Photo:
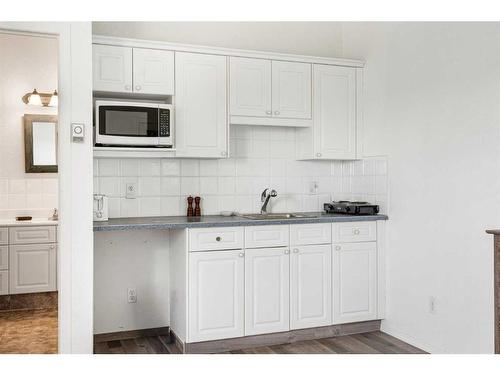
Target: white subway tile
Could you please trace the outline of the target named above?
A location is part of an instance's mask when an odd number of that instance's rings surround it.
[[[271,189],[275,189],[280,195],[281,193],[285,194],[287,190],[286,187],[286,178],[284,177],[279,177],[271,176],[270,179],[269,186]],[[268,186],[263,186],[262,191],[263,189]]]
[[[219,177],[218,180],[218,189],[219,195],[230,195],[235,193],[235,178],[233,177]],[[220,200],[223,201],[223,199]]]
[[[286,180],[286,190],[285,194],[300,194],[304,193],[303,183],[302,182],[302,178],[300,177],[287,177]]]
[[[139,160],[135,159],[125,159],[121,160],[121,175],[122,177],[129,176],[139,176],[139,166],[140,168]]]
[[[160,159],[141,159],[140,162],[139,175],[142,176],[159,176],[160,174]]]
[[[375,175],[376,167],[376,160],[371,158],[363,160],[364,167],[363,169],[363,173],[366,177],[367,176]]]
[[[141,197],[148,196],[159,196],[160,194],[161,189],[160,182],[160,177],[140,177],[139,180],[139,194]]]
[[[0,209],[7,209],[8,207],[8,195],[0,195]]]
[[[162,177],[161,180],[161,195],[168,195],[173,196],[173,195],[177,196],[180,195],[180,179],[179,177],[175,177],[171,176],[173,177]]]
[[[200,176],[217,176],[218,174],[218,160],[214,160],[208,159],[210,160],[200,160]]]
[[[270,170],[269,171],[269,175],[275,177],[282,177],[287,175],[287,161],[283,159],[270,159],[269,166]]]
[[[93,192],[94,194],[98,194],[100,193],[99,184],[99,178],[97,177],[93,177]]]
[[[166,216],[177,216],[181,215],[181,213],[179,205],[180,204],[179,199],[176,195],[175,197],[162,197],[161,200],[161,215]]]
[[[237,213],[237,206],[238,206],[237,202],[237,198],[233,195],[227,195],[223,196],[219,196],[219,210],[222,211],[236,211]]]
[[[252,188],[251,192],[252,196],[255,196],[260,197],[260,196],[262,192],[265,188],[269,187],[273,188],[279,192],[280,191],[270,184],[270,177],[266,176],[267,177],[252,177],[251,180],[251,184]]]
[[[26,182],[26,190],[27,194],[41,194],[42,190],[42,180],[40,179],[27,179]]]
[[[218,192],[218,178],[216,177],[200,177],[200,194],[204,196],[205,195],[216,195]]]
[[[58,179],[56,178],[48,178],[42,180],[42,193],[53,194],[57,194],[59,189],[58,186]]]
[[[253,181],[253,177],[239,177],[235,179],[235,193],[239,195],[248,195],[252,194]]]
[[[99,180],[99,193],[105,195],[109,197],[119,197],[120,195],[120,178],[118,177],[100,177]]]
[[[286,195],[278,195],[277,197],[271,198],[268,204],[267,208],[267,212],[272,212],[277,213],[286,212],[287,208],[286,203],[287,200]]]
[[[111,218],[115,218],[120,217],[120,198],[109,198],[108,201],[108,216]]]
[[[300,212],[303,210],[302,199],[302,195],[288,195],[286,198],[286,210],[289,212]]]
[[[135,217],[139,216],[139,200],[137,199],[126,199],[122,198],[120,201],[120,216],[123,217]]]
[[[375,176],[374,179],[374,193],[378,195],[386,195],[387,193],[387,176],[383,175],[379,175],[381,176]]]
[[[42,194],[40,193],[36,193],[38,194],[26,194],[26,208],[30,209],[34,209],[43,208]]]
[[[139,212],[140,216],[159,216],[161,211],[161,199],[158,197],[142,197],[138,199],[139,201]]]
[[[218,161],[219,169],[218,175],[221,176],[235,176],[236,172],[235,159],[234,159],[228,158],[230,159],[221,159]]]
[[[26,180],[22,179],[13,179],[9,180],[9,194],[18,195],[25,194],[26,192]]]
[[[331,168],[331,174],[334,176],[342,176],[342,161],[332,161]]]
[[[181,160],[181,176],[199,176],[199,160],[195,159],[185,159]]]
[[[236,197],[236,205],[237,203],[236,210],[237,212],[245,214],[246,213],[252,213],[253,209],[253,196],[251,195],[240,195]]]
[[[378,159],[376,162],[375,171],[376,175],[386,175],[387,173],[387,160],[385,159]]]
[[[0,179],[0,195],[4,195],[8,194],[9,189],[8,188],[8,180],[6,179]]]
[[[268,140],[254,140],[252,146],[252,151],[250,155],[250,157],[259,158],[269,158],[270,152],[270,145]]]
[[[257,126],[253,127],[253,133],[252,138],[255,140],[259,139],[260,140],[268,140],[270,137],[270,132],[269,128],[262,126]]]
[[[120,174],[120,160],[118,159],[100,159],[99,162],[99,176],[119,176]]]
[[[181,177],[181,195],[185,195],[186,196],[190,195],[195,196],[199,194],[199,177]]]
[[[93,175],[94,177],[99,175],[98,164],[98,160],[99,159],[95,158],[93,160]]]
[[[303,205],[302,207],[303,211],[308,212],[314,212],[319,211],[318,199],[318,195],[303,195]]]
[[[253,154],[252,149],[252,141],[250,140],[239,139],[235,139],[234,142],[236,146],[235,152],[236,150],[235,156],[238,158],[247,158],[252,157]]]
[[[162,159],[161,162],[161,172],[162,176],[179,176],[180,174],[180,160],[170,159]]]
[[[26,195],[24,194],[9,194],[8,201],[8,205],[9,209],[25,209],[26,207]]]
[[[364,164],[363,160],[357,160],[351,162],[352,164],[352,175],[355,176],[362,176],[363,174],[363,170]]]
[[[209,195],[204,195],[202,198],[201,205],[202,215],[216,215],[220,213],[219,206],[219,196]]]
[[[48,208],[58,208],[59,204],[58,199],[58,195],[56,194],[42,194],[43,207]]]

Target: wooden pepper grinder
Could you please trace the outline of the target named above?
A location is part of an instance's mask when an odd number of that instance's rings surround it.
[[[195,203],[194,216],[201,216],[201,209],[200,204],[201,198],[198,196],[194,198]]]
[[[188,204],[187,211],[187,216],[190,217],[194,216],[193,203],[193,197],[191,196],[190,195],[187,199]]]

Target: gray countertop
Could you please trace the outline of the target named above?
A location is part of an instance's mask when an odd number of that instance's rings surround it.
[[[287,224],[325,223],[336,222],[346,222],[363,221],[386,220],[389,218],[385,215],[372,215],[358,216],[320,213],[305,213],[308,215],[317,215],[314,217],[268,220],[254,220],[238,216],[227,217],[215,215],[196,217],[172,216],[150,217],[121,218],[111,219],[108,221],[94,222],[93,227],[94,232],[103,231],[119,231],[149,229],[173,229],[196,228],[221,227],[266,225]]]

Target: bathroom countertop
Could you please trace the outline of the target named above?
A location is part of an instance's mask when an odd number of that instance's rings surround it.
[[[49,225],[56,226],[58,225],[58,221],[54,220],[44,219],[40,219],[34,218],[34,219],[27,221],[17,221],[14,219],[0,219],[0,227],[24,226],[45,226]]]
[[[286,219],[260,220],[249,219],[241,216],[230,216],[210,215],[198,217],[172,216],[148,217],[122,218],[109,219],[108,221],[94,221],[93,228],[94,232],[105,231],[120,231],[150,229],[173,229],[196,228],[221,227],[248,226],[286,224],[325,223],[334,222],[347,222],[364,221],[387,220],[389,216],[383,215],[366,215],[360,216],[333,214],[316,213],[309,212],[304,215],[316,215],[312,217],[307,217]]]

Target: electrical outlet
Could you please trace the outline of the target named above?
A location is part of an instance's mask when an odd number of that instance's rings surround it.
[[[128,302],[129,303],[137,303],[137,293],[135,288],[130,288],[127,290]]]
[[[132,182],[133,183],[126,183],[126,198],[129,199],[135,199],[137,196],[137,184]]]
[[[318,193],[318,187],[319,189],[318,182],[316,181],[311,181],[309,185],[309,193],[313,195],[319,194]]]
[[[434,296],[430,296],[429,299],[429,313],[432,314],[436,314],[437,310],[436,302],[436,298]]]

